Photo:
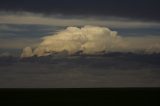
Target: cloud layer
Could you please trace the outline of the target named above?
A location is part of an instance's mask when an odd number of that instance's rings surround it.
[[[97,16],[99,17],[92,16],[88,17],[84,16],[65,16],[60,14],[47,16],[43,14],[32,13],[28,12],[10,12],[0,11],[0,24],[29,24],[42,25],[46,25],[63,26],[78,26],[91,25],[106,26],[114,28],[141,28],[156,27],[160,26],[160,23],[147,21],[134,20],[126,18],[118,17],[107,17]]]

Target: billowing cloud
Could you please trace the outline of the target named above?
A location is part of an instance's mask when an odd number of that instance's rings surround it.
[[[62,31],[61,31],[54,35],[48,36],[42,38],[43,40],[37,48],[35,49],[34,54],[39,56],[46,55],[49,53],[54,52],[59,52],[66,51],[70,54],[73,54],[79,51],[82,51],[83,53],[90,54],[94,54],[100,52],[106,52],[112,49],[112,50],[120,47],[121,49],[124,45],[122,41],[120,36],[117,36],[117,32],[111,30],[105,27],[87,26],[85,26],[81,28],[75,27],[69,27],[66,29]]]
[[[109,29],[105,27],[91,26],[88,25],[80,28],[76,27],[68,27],[67,29],[60,31],[55,34],[48,36],[42,38],[42,42],[37,46],[33,52],[33,55],[42,56],[51,55],[49,54],[56,53],[65,52],[68,54],[74,54],[78,52],[80,52],[84,54],[97,54],[111,52],[137,52],[142,51],[150,53],[151,52],[160,52],[160,40],[158,40],[158,38],[151,37],[147,38],[141,37],[122,37],[118,35],[116,31],[112,31]],[[22,54],[22,58],[24,53],[25,56],[26,55],[25,51],[26,52],[32,53],[30,48],[27,48],[27,51],[25,48]],[[27,56],[28,58],[28,53]]]
[[[23,50],[23,52],[21,56],[22,57],[32,57],[33,55],[32,48],[30,47],[25,47]]]

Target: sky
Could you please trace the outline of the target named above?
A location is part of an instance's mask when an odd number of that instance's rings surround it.
[[[160,13],[159,15],[160,8],[160,4],[159,0],[0,0],[0,88],[11,88],[15,87],[30,88],[40,87],[44,88],[49,87],[59,88],[64,87],[160,87],[160,60]],[[91,56],[85,55],[79,56],[66,56],[66,52],[69,54],[79,53],[90,54],[100,54],[105,52],[106,54],[102,56],[97,55]],[[59,54],[46,57],[49,53],[61,52]],[[35,55],[40,58],[34,58]]]
[[[26,0],[28,1],[22,0],[1,0],[0,3],[0,52],[2,53],[18,49],[21,49],[27,46],[34,47],[39,44],[44,36],[53,35],[58,32],[65,29],[70,26],[79,27],[83,27],[86,25],[91,25],[95,26],[106,27],[114,31],[117,31],[119,36],[126,37],[139,37],[142,39],[149,39],[150,36],[155,38],[159,37],[160,31],[160,18],[159,11],[160,9],[158,0],[120,0],[122,1],[116,0],[103,0],[99,1],[95,0],[40,0]],[[156,42],[159,44],[159,41]]]
[[[95,0],[52,0],[27,0],[28,1],[22,0],[13,0],[15,1],[9,0],[1,0],[0,7],[1,10],[4,11],[27,11],[37,13],[42,13],[46,15],[56,14],[73,15],[84,15],[88,16],[92,15],[95,16],[99,15],[104,16],[110,16],[123,17],[139,19],[144,20],[160,21],[160,16],[158,13],[159,9],[160,9],[158,0],[131,0],[120,0],[122,1],[116,0],[103,0],[99,1]]]

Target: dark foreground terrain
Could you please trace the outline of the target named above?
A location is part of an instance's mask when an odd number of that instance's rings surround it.
[[[73,56],[57,56],[35,57],[21,59],[17,57],[8,56],[0,57],[0,88],[57,88],[79,88],[102,87],[160,87],[160,54],[144,54],[122,53],[109,53],[109,54],[98,56],[89,56],[85,55],[81,56],[77,55]]]

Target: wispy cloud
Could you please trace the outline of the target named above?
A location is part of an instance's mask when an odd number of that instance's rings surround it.
[[[76,26],[93,25],[106,26],[114,28],[140,28],[153,27],[160,26],[160,23],[154,22],[146,22],[142,21],[134,20],[118,17],[106,17],[102,19],[100,18],[90,17],[86,17],[76,18],[76,16],[71,18],[64,18],[68,16],[65,16],[61,15],[61,18],[57,17],[57,15],[47,16],[42,15],[44,14],[38,14],[26,12],[19,12],[15,13],[9,12],[0,12],[0,24],[31,24],[46,25],[63,26]]]
[[[12,31],[16,32],[23,31],[27,31],[27,29],[22,28],[24,29],[20,28],[19,28],[11,26],[5,24],[1,24],[3,25],[0,25],[0,30],[7,31]]]
[[[14,38],[10,39],[2,39],[1,37],[0,42],[0,48],[3,49],[21,49],[27,46],[28,45],[32,47],[34,47],[38,44],[40,40],[36,38],[18,38],[12,39]]]

